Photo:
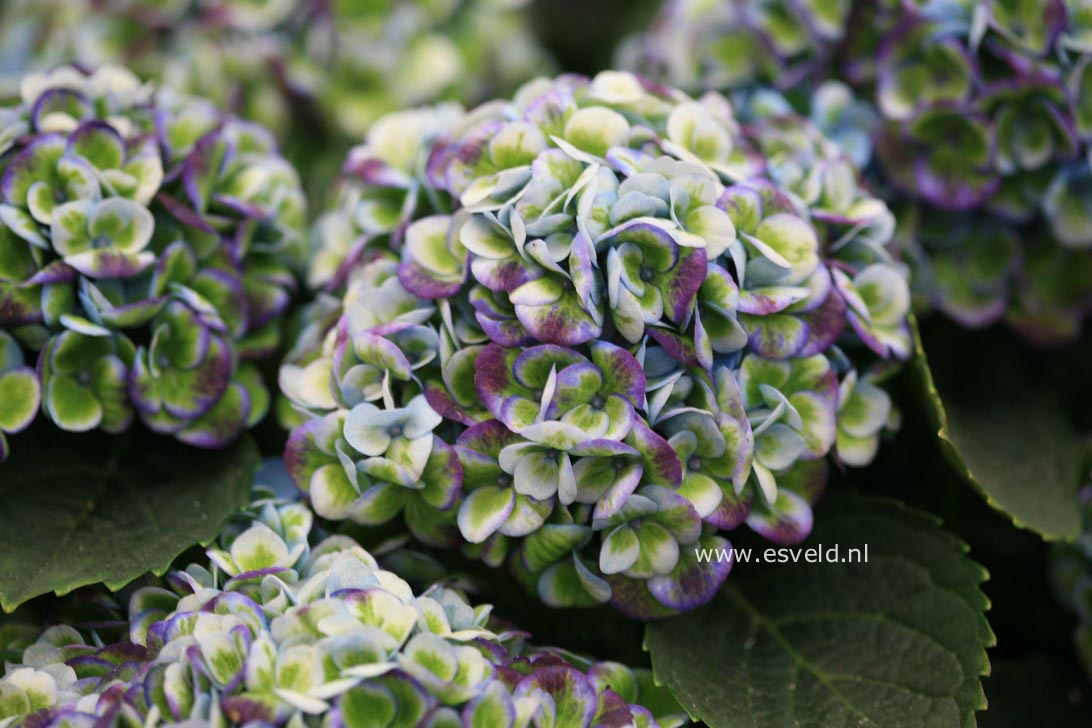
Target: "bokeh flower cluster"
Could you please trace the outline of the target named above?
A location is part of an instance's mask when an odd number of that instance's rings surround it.
[[[9,87],[26,70],[46,70],[61,63],[124,63],[141,75],[210,99],[240,115],[268,126],[303,170],[316,155],[343,154],[339,141],[359,138],[376,117],[396,109],[442,99],[480,101],[495,93],[508,91],[549,64],[530,32],[525,17],[526,0],[159,0],[150,3],[131,0],[11,0],[0,11],[0,75]]]
[[[1092,304],[1092,176],[1089,141],[1092,137],[1092,25],[1087,8],[1080,2],[899,1],[768,2],[669,0],[647,34],[627,41],[620,52],[623,63],[690,90],[713,89],[745,93],[764,83],[775,84],[832,136],[849,142],[865,158],[875,151],[872,175],[900,216],[900,240],[915,271],[915,282],[923,300],[965,326],[979,328],[1003,319],[1033,340],[1044,342],[1074,338]]]
[[[208,549],[208,560],[169,574],[164,585],[144,587],[132,593],[122,623],[128,633],[120,641],[104,645],[97,633],[116,625],[99,625],[84,633],[69,625],[51,627],[35,639],[15,638],[5,647],[19,655],[0,676],[0,725],[92,726],[219,725],[505,727],[678,726],[687,718],[663,689],[653,686],[650,673],[612,662],[593,662],[563,651],[528,646],[528,634],[497,623],[488,605],[472,606],[462,594],[439,584],[415,595],[406,580],[382,568],[371,554],[346,536],[316,537],[308,507],[263,496],[253,503],[251,515],[225,531],[220,546]],[[662,712],[655,717],[646,704]]]
[[[273,138],[261,127],[221,112],[212,104],[147,85],[127,70],[109,65],[91,72],[68,66],[22,78],[19,102],[0,108],[0,460],[9,450],[3,434],[21,431],[41,413],[64,430],[121,432],[138,419],[151,429],[201,447],[221,447],[262,418],[270,397],[253,362],[272,355],[278,347],[281,317],[297,284],[292,267],[305,258],[305,205],[297,173],[279,154]]]
[[[887,207],[860,187],[852,162],[808,121],[789,115],[754,130],[740,125],[728,100],[714,93],[695,99],[627,73],[606,72],[590,79],[570,75],[528,83],[510,100],[490,102],[468,113],[442,106],[396,114],[379,121],[345,163],[339,200],[316,224],[311,283],[324,289],[308,312],[280,380],[295,422],[285,457],[289,470],[320,516],[376,526],[401,516],[418,540],[447,548],[462,546],[492,564],[506,563],[551,607],[611,603],[630,616],[652,619],[706,603],[727,577],[731,561],[700,562],[696,549],[727,547],[726,534],[743,525],[787,545],[806,538],[831,459],[839,466],[868,464],[896,415],[879,381],[910,353],[906,274],[887,248],[895,225]]]

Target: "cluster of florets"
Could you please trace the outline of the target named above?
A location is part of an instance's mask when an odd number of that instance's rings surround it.
[[[357,139],[377,116],[394,109],[444,98],[482,99],[492,92],[509,90],[543,66],[543,56],[523,21],[525,0],[375,0],[354,2],[339,0],[160,0],[152,4],[125,0],[16,0],[5,3],[0,34],[8,64],[39,71],[64,62],[99,63],[125,61],[142,74],[204,97],[272,128],[287,147],[294,119],[302,114],[313,135],[316,111],[335,130]]]
[[[822,73],[845,41],[854,5],[853,0],[826,2],[818,0],[665,0],[647,32],[626,39],[619,49],[619,63],[649,76],[688,90],[727,90],[758,84],[787,90]],[[893,0],[879,0],[880,5],[893,5]]]
[[[314,280],[341,296],[321,296],[281,376],[282,389],[304,419],[291,434],[286,457],[290,473],[321,516],[378,525],[402,514],[415,537],[438,546],[465,544],[492,564],[507,560],[551,606],[611,602],[629,614],[646,618],[696,607],[712,598],[732,566],[727,562],[700,563],[696,549],[728,546],[722,534],[744,524],[778,542],[795,544],[810,532],[813,505],[825,485],[828,454],[843,464],[867,464],[892,416],[891,401],[875,381],[885,367],[862,369],[857,365],[898,361],[909,355],[908,284],[884,247],[894,227],[886,207],[859,189],[852,167],[813,127],[797,121],[745,135],[726,100],[713,94],[699,100],[610,71],[591,79],[569,77],[531,82],[510,101],[489,103],[462,117],[448,109],[408,112],[383,121],[348,159],[340,205],[319,222]]]
[[[94,725],[98,726],[213,725],[512,727],[658,726],[657,719],[639,701],[669,708],[662,725],[679,726],[686,718],[652,682],[650,674],[610,662],[593,663],[563,651],[527,647],[527,633],[490,626],[490,606],[471,606],[459,592],[437,585],[417,596],[401,577],[380,567],[372,555],[346,536],[333,536],[311,544],[312,514],[305,506],[260,500],[245,528],[229,529],[220,548],[208,549],[209,562],[170,574],[165,587],[145,587],[133,593],[128,605],[128,639],[107,646],[69,626],[52,627],[26,647],[0,678],[0,725]]]
[[[126,70],[108,66],[90,73],[71,67],[23,78],[20,103],[0,109],[0,460],[8,449],[2,434],[20,431],[41,411],[56,425],[68,431],[123,431],[137,418],[153,429],[200,447],[221,447],[263,416],[270,400],[256,368],[247,362],[272,355],[278,346],[280,318],[296,285],[290,263],[301,258],[305,207],[298,177],[262,128],[226,115],[204,101],[176,97],[144,84]]]
[[[862,113],[843,86],[832,94],[841,99],[812,115],[857,137],[873,135],[884,184],[909,203],[899,214],[918,286],[930,303],[968,327],[984,326],[1004,317],[1032,338],[1044,340],[1075,336],[1092,302],[1092,175],[1088,144],[1092,132],[1092,23],[1078,4],[1054,0],[1043,3],[1005,3],[965,0],[958,2],[807,3],[669,2],[649,35],[628,42],[623,54],[628,63],[691,89],[738,90],[775,78],[783,90],[808,102],[819,79],[844,79],[869,92],[873,113]],[[740,34],[752,37],[755,53],[734,40]],[[850,25],[836,21],[852,15]]]

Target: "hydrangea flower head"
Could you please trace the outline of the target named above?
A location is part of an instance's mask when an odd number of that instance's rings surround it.
[[[299,264],[305,211],[299,180],[265,129],[223,113],[204,101],[181,97],[145,84],[121,67],[107,66],[88,72],[71,66],[23,78],[20,101],[0,111],[0,340],[3,344],[0,371],[0,432],[13,433],[28,425],[40,403],[44,415],[63,430],[120,432],[138,419],[152,429],[201,447],[221,447],[264,416],[269,397],[252,362],[273,354],[279,339],[279,320],[296,285],[292,266]]]
[[[920,300],[969,328],[981,328],[1003,318],[1033,341],[1047,342],[1074,338],[1092,304],[1092,197],[1089,193],[1090,63],[1087,12],[1079,2],[1008,3],[971,0],[956,2],[775,2],[668,0],[647,33],[628,40],[619,51],[622,64],[693,92],[715,90],[759,100],[744,104],[749,122],[768,125],[771,110],[779,115],[793,112],[784,98],[772,104],[762,85],[775,85],[824,131],[844,145],[862,169],[876,156],[870,172],[898,211],[903,230],[898,238],[913,269]]]
[[[611,662],[596,662],[558,649],[530,647],[527,633],[496,626],[489,605],[471,605],[462,594],[439,584],[416,594],[402,577],[381,567],[372,555],[346,536],[319,539],[312,532],[312,512],[298,504],[259,499],[248,519],[226,533],[218,546],[208,549],[208,561],[170,574],[163,586],[147,586],[134,591],[120,621],[128,626],[127,639],[107,645],[68,626],[53,627],[25,645],[0,677],[0,726],[28,724],[103,725],[385,725],[525,727],[626,725],[641,728],[683,725],[686,716],[663,689],[653,686],[650,672]],[[669,711],[654,716],[645,704]]]
[[[415,537],[434,546],[462,547],[493,564],[507,563],[551,606],[609,603],[644,619],[695,607],[712,599],[732,564],[698,562],[697,549],[726,546],[730,531],[744,525],[780,543],[797,543],[810,532],[813,504],[826,482],[826,461],[867,464],[891,415],[890,399],[874,382],[873,368],[909,356],[909,296],[905,273],[886,247],[894,227],[888,208],[859,187],[852,165],[813,125],[797,120],[758,132],[743,128],[726,98],[711,94],[697,100],[627,73],[605,72],[591,79],[572,76],[531,82],[510,100],[494,101],[462,115],[440,107],[397,117],[405,129],[397,175],[374,138],[350,155],[338,204],[317,228],[314,279],[325,287],[280,377],[296,423],[286,455],[289,471],[321,515],[375,525],[402,516]],[[388,224],[374,226],[377,201],[387,192]],[[381,134],[397,136],[396,127],[380,123]]]
[[[510,90],[549,64],[526,24],[527,0],[383,0],[363,2],[355,0],[160,0],[151,3],[132,0],[12,0],[0,12],[0,41],[5,49],[0,72],[0,90],[16,89],[18,75],[67,63],[91,64],[124,63],[141,75],[204,98],[269,128],[301,169],[324,151],[315,138],[333,144],[362,135],[380,115],[406,106],[442,100],[480,101],[491,94]]]

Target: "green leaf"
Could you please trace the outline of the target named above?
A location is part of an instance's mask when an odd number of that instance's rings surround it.
[[[891,500],[847,494],[829,495],[817,512],[815,530],[803,547],[839,547],[843,559],[851,548],[868,547],[867,563],[812,563],[760,564],[739,559],[720,597],[707,607],[648,627],[645,641],[658,682],[666,684],[691,715],[714,728],[792,728],[803,725],[876,726],[971,726],[974,712],[986,706],[979,678],[990,670],[985,650],[996,642],[984,615],[989,603],[979,586],[987,577],[984,569],[966,557],[967,546],[940,528],[936,519]],[[753,550],[761,556],[766,544]]]
[[[1080,515],[1076,493],[1080,480],[1083,455],[1079,439],[1056,398],[1043,390],[1036,377],[1019,374],[1013,351],[992,345],[993,340],[976,340],[976,335],[964,332],[959,346],[936,347],[935,352],[947,365],[931,368],[919,329],[914,322],[915,366],[943,453],[992,507],[1009,517],[1015,525],[1034,531],[1046,540],[1072,540],[1080,534]]]
[[[180,553],[194,544],[212,542],[231,513],[244,506],[260,459],[256,446],[247,438],[221,451],[197,450],[160,437],[134,432],[118,437],[98,433],[77,435],[49,430],[36,430],[31,437],[21,437],[9,461],[0,466],[0,608],[7,611],[36,596],[53,591],[62,594],[84,585],[102,582],[114,591],[147,572],[164,573]]]

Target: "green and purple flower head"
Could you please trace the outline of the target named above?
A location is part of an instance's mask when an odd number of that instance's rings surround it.
[[[620,64],[687,90],[712,89],[730,89],[755,84],[781,88],[790,88],[819,74],[844,40],[851,22],[854,0],[666,0],[648,31],[625,41],[619,52]]]
[[[29,424],[39,409],[62,430],[121,432],[138,419],[152,429],[200,447],[221,447],[264,416],[269,398],[254,363],[277,350],[281,318],[296,284],[291,266],[301,259],[305,208],[297,175],[262,128],[222,113],[206,102],[177,96],[145,84],[121,67],[105,66],[91,73],[71,66],[23,78],[20,103],[0,110],[0,388],[0,432],[13,434]]]
[[[508,563],[548,605],[567,606],[610,602],[627,614],[648,619],[695,607],[712,599],[732,564],[698,562],[696,549],[726,546],[728,532],[745,525],[779,543],[797,543],[811,531],[813,505],[825,486],[828,462],[866,465],[894,416],[876,372],[909,356],[909,291],[904,272],[885,248],[894,226],[886,207],[859,188],[853,166],[809,123],[755,133],[739,125],[727,100],[714,94],[696,100],[627,73],[605,72],[592,79],[570,76],[528,83],[512,100],[491,102],[463,115],[441,108],[404,113],[380,122],[366,144],[350,154],[338,206],[320,222],[313,280],[325,286],[280,377],[295,425],[285,454],[289,470],[320,516],[377,525],[401,516],[417,539],[440,548],[462,547],[493,564]]]
[[[25,646],[0,677],[0,725],[156,726],[165,725],[413,726],[483,728],[629,726],[640,728],[683,725],[687,717],[646,670],[634,670],[615,662],[595,662],[561,650],[529,646],[527,633],[508,628],[491,617],[490,605],[470,605],[462,594],[438,584],[417,595],[400,576],[383,568],[370,553],[346,536],[315,537],[308,507],[266,499],[254,502],[252,515],[208,551],[208,561],[169,574],[164,584],[135,590],[119,621],[128,628],[125,640],[110,644],[65,625],[51,628]]]
[[[314,143],[325,135],[336,141],[360,138],[379,116],[403,107],[446,99],[480,101],[495,93],[506,92],[549,65],[531,34],[525,18],[526,0],[155,0],[12,0],[0,14],[0,91],[17,88],[16,74],[46,70],[65,63],[95,64],[125,63],[141,75],[206,99],[271,129],[301,169],[324,151]]]
[[[670,0],[647,35],[629,40],[620,53],[625,64],[692,91],[711,89],[752,97],[757,86],[774,83],[864,167],[875,147],[874,177],[896,205],[906,231],[900,236],[923,301],[968,327],[977,328],[1004,319],[1034,341],[1075,338],[1092,303],[1089,250],[1092,245],[1092,173],[1088,145],[1092,128],[1092,27],[1081,4],[1054,0],[1038,3],[961,0],[954,2],[702,2]],[[755,124],[767,124],[771,110],[791,114],[789,103],[772,104],[761,98]],[[838,79],[848,80],[861,95],[857,100]]]

